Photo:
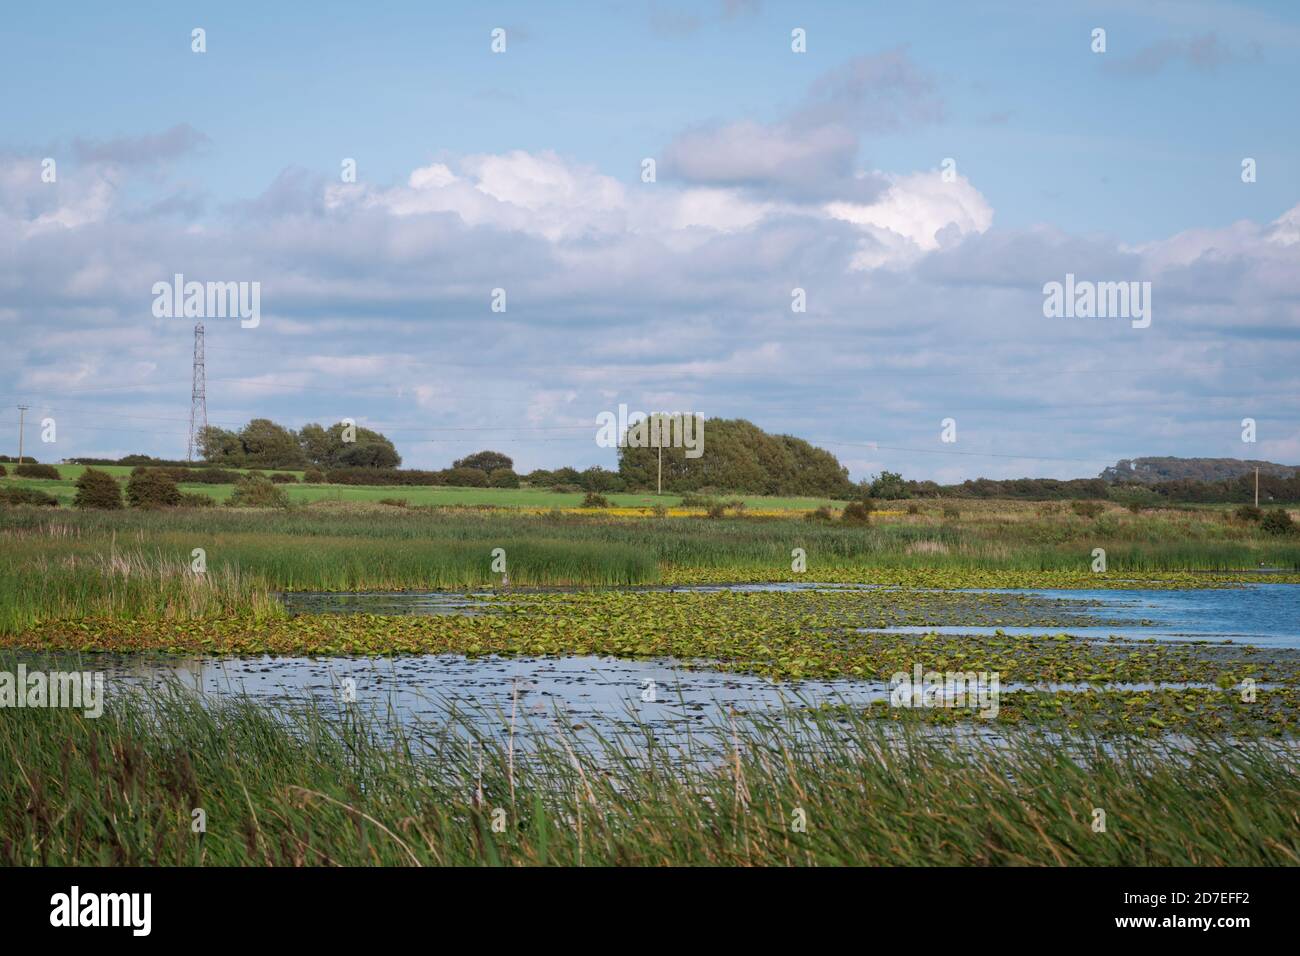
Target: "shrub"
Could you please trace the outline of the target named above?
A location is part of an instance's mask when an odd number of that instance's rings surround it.
[[[481,469],[470,467],[454,467],[444,471],[444,484],[461,487],[474,487],[479,488],[488,486],[488,474]]]
[[[654,504],[651,509],[652,514],[656,517],[666,517],[668,513],[667,509],[661,504]]]
[[[1076,515],[1090,519],[1095,518],[1102,513],[1104,507],[1102,503],[1097,501],[1081,500],[1077,500],[1070,503],[1071,509]]]
[[[58,499],[52,495],[33,489],[17,487],[13,488],[0,489],[0,500],[9,505],[29,505],[58,507]]]
[[[7,476],[7,471],[4,465],[0,463],[0,477]]]
[[[860,501],[849,502],[844,508],[840,517],[841,523],[863,525],[870,523],[870,516],[875,507],[871,499],[867,498]]]
[[[805,520],[812,522],[828,522],[832,520],[833,516],[832,510],[827,506],[820,506],[814,510],[810,511],[805,514]]]
[[[693,493],[685,493],[681,499],[681,507],[688,508],[711,508],[714,504],[713,498],[707,496]]]
[[[551,487],[551,492],[558,493],[569,494],[578,492],[580,490],[577,486],[570,484],[556,484]]]
[[[1235,516],[1242,521],[1260,521],[1264,515],[1263,511],[1259,508],[1253,505],[1242,505],[1235,510]]]
[[[583,508],[605,508],[610,506],[610,502],[602,495],[596,492],[588,492],[585,496],[580,506]]]
[[[870,497],[891,500],[895,500],[909,497],[908,489],[900,474],[887,471],[882,471],[878,477],[869,485]]]
[[[16,466],[15,471],[16,476],[38,479],[58,480],[62,477],[55,466],[44,464],[33,464],[26,463]]]
[[[1261,529],[1270,534],[1280,535],[1292,533],[1296,530],[1296,526],[1288,511],[1282,508],[1278,508],[1268,512],[1262,519],[1260,525]]]
[[[126,495],[128,501],[133,507],[146,508],[175,507],[181,503],[181,494],[175,481],[161,469],[137,468],[132,473],[128,481]]]
[[[946,519],[959,519],[961,516],[961,511],[956,505],[945,505],[943,508],[943,517]]]
[[[906,511],[908,515],[920,515],[920,510],[919,505],[913,503],[908,505]]]
[[[285,492],[264,476],[260,475],[252,475],[237,483],[227,503],[230,507],[281,508],[288,508],[289,501]]]
[[[331,468],[326,474],[326,481],[331,484],[385,486],[430,486],[447,484],[448,471],[425,471],[408,469],[371,468],[365,467]]]
[[[303,481],[306,483],[317,484],[321,484],[326,482],[326,476],[321,470],[314,468],[309,468],[304,471]]]
[[[379,504],[402,508],[408,508],[408,500],[404,498],[382,498],[378,500]]]
[[[198,492],[182,492],[179,504],[182,507],[195,507],[200,508],[213,507],[216,503],[214,499],[208,495]]]
[[[114,510],[124,508],[120,486],[114,478],[106,472],[92,468],[86,468],[75,482],[77,492],[73,502],[75,507]]]
[[[724,503],[714,502],[707,507],[707,517],[711,519],[719,519],[725,517],[727,507]]]
[[[270,475],[270,479],[273,483],[280,484],[298,483],[298,478],[292,474],[276,472]]]
[[[512,469],[507,468],[498,468],[489,473],[489,483],[491,487],[498,488],[520,488],[520,478]]]

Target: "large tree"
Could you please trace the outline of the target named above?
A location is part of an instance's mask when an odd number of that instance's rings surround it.
[[[707,419],[704,424],[701,456],[689,459],[683,447],[664,447],[662,459],[664,489],[675,491],[694,491],[703,488],[760,494],[850,497],[855,493],[846,470],[832,454],[793,436],[771,435],[746,420]],[[655,488],[660,455],[657,447],[619,448],[619,472],[630,488]]]
[[[308,462],[323,468],[355,467],[396,468],[402,460],[391,441],[381,433],[359,426],[349,426],[339,421],[327,429],[316,423],[305,425],[298,434],[301,451]]]
[[[476,468],[488,473],[502,469],[513,469],[513,460],[508,456],[499,452],[488,450],[484,450],[472,454],[453,462],[453,468]]]

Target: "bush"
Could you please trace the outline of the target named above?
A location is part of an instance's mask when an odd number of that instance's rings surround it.
[[[706,513],[708,518],[713,519],[719,519],[725,517],[726,511],[726,504],[716,502],[709,505]]]
[[[451,486],[480,488],[488,486],[488,474],[480,469],[471,467],[455,467],[443,471],[444,483]]]
[[[1264,515],[1263,511],[1259,508],[1253,505],[1242,505],[1235,510],[1235,515],[1239,520],[1246,521],[1260,521]]]
[[[520,477],[512,470],[508,468],[498,468],[489,473],[489,483],[491,487],[498,488],[520,488]]]
[[[286,508],[289,503],[286,493],[270,480],[260,475],[252,475],[237,483],[227,503],[229,507]]]
[[[33,464],[25,463],[15,467],[15,472],[17,476],[36,479],[59,480],[62,476],[55,466],[44,464]]]
[[[326,476],[321,470],[314,468],[309,468],[304,471],[303,482],[313,484],[321,484],[326,482]]]
[[[352,468],[334,468],[327,471],[325,480],[332,484],[382,486],[430,486],[447,484],[447,471],[428,471],[400,469],[354,467]]]
[[[1296,525],[1286,510],[1281,507],[1268,512],[1261,521],[1260,526],[1266,533],[1280,535],[1293,533],[1296,529]]]
[[[870,516],[874,508],[874,503],[868,498],[860,501],[849,502],[844,508],[840,517],[841,523],[857,525],[867,525],[870,521]]]
[[[878,477],[869,485],[870,497],[889,500],[895,500],[909,497],[909,492],[905,482],[899,473],[894,473],[887,471],[882,471]]]
[[[114,510],[124,508],[120,485],[109,473],[92,468],[86,468],[75,482],[77,492],[73,502],[75,507]]]
[[[378,500],[379,504],[402,508],[408,508],[408,500],[404,498],[382,498]]]
[[[1070,503],[1071,510],[1077,515],[1083,517],[1091,519],[1095,518],[1102,513],[1104,507],[1102,503],[1097,501],[1081,500],[1077,500]]]
[[[133,507],[146,508],[175,507],[181,503],[181,494],[175,481],[162,469],[136,468],[128,479],[126,495],[128,501]]]
[[[208,495],[198,492],[182,492],[179,504],[182,507],[195,507],[200,508],[213,507],[216,503],[214,499]]]
[[[583,508],[605,508],[610,506],[610,502],[602,495],[596,492],[588,492],[585,496],[580,506]]]
[[[7,471],[4,465],[0,463],[0,477],[3,477],[7,475]]]
[[[906,513],[909,515],[920,515],[920,510],[919,505],[912,503],[907,506]]]
[[[690,493],[685,493],[681,499],[681,507],[688,508],[711,508],[714,504],[714,500],[710,497],[698,494]]]
[[[833,517],[832,510],[827,506],[820,506],[814,510],[810,511],[805,514],[805,520],[811,522],[830,522]]]
[[[666,517],[668,513],[667,509],[661,504],[654,504],[651,509],[652,514],[656,517]]]
[[[555,493],[568,494],[575,493],[580,490],[576,485],[568,484],[556,484],[551,487],[551,491]]]
[[[297,477],[288,473],[275,473],[270,476],[270,479],[273,483],[280,484],[299,483]]]
[[[12,488],[0,489],[0,500],[9,505],[30,505],[54,507],[58,507],[58,499],[52,495],[33,489],[16,487]]]
[[[954,505],[945,505],[943,508],[943,517],[946,519],[959,519],[961,516],[961,512],[959,508]]]

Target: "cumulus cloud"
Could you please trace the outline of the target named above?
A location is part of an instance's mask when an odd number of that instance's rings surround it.
[[[160,133],[132,137],[128,136],[104,140],[74,139],[72,144],[74,154],[81,163],[104,163],[128,166],[157,164],[182,157],[210,145],[210,138],[187,123],[180,123]]]
[[[877,55],[857,57],[821,76],[812,84],[801,102],[779,121],[768,123],[746,120],[701,126],[684,132],[664,148],[664,169],[668,176],[693,184],[744,188],[760,194],[800,201],[821,201],[833,198],[870,202],[887,186],[881,177],[863,174],[855,168],[863,134],[894,131],[904,126],[941,120],[944,111],[932,80],[900,49]]]
[[[129,418],[157,413],[160,394],[183,413],[188,401],[190,321],[153,319],[150,288],[178,271],[195,280],[261,281],[263,321],[256,331],[209,321],[209,415],[228,422],[267,414],[293,424],[352,416],[389,430],[413,466],[437,466],[498,438],[522,468],[615,462],[578,426],[621,401],[640,408],[677,406],[730,416],[823,442],[859,469],[889,467],[912,476],[1090,475],[1117,457],[1168,452],[1233,454],[1234,423],[1249,414],[1266,423],[1260,440],[1280,454],[1298,441],[1297,422],[1259,403],[1270,390],[1293,394],[1300,383],[1285,350],[1300,317],[1300,204],[1267,221],[1191,230],[1137,246],[1049,226],[999,230],[984,194],[963,175],[946,183],[938,170],[882,171],[837,159],[830,192],[812,197],[781,179],[787,166],[821,161],[800,152],[793,126],[752,126],[746,135],[785,160],[765,166],[737,153],[715,170],[651,184],[620,182],[574,156],[523,150],[438,157],[391,184],[344,184],[304,170],[287,169],[257,197],[218,209],[172,202],[166,216],[142,216],[175,192],[100,163],[56,189],[40,181],[36,156],[0,159],[0,317],[9,347],[0,365],[10,390],[69,409],[66,455],[142,450],[174,455],[185,439]],[[1139,333],[1122,321],[1044,319],[1041,286],[1068,273],[1100,281],[1151,280],[1155,302],[1152,327]],[[939,421],[957,417],[963,458],[940,454]],[[810,99],[854,101],[840,77]],[[114,386],[83,401],[101,403],[98,420],[69,390]],[[508,311],[492,313],[489,293],[499,286],[508,292]],[[807,313],[790,311],[795,286],[807,294]],[[1268,371],[1243,377],[1242,365]]]

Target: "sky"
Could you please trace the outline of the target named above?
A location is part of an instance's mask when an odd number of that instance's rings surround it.
[[[184,458],[189,426],[194,316],[158,314],[156,282],[257,283],[259,320],[205,316],[207,419],[226,428],[265,416],[292,427],[347,418],[391,436],[409,467],[437,468],[482,447],[511,454],[518,469],[616,464],[616,452],[597,443],[597,415],[620,408],[742,418],[830,449],[858,480],[889,469],[917,479],[1094,476],[1118,459],[1158,454],[1300,461],[1300,125],[1300,7],[1287,3],[1208,2],[776,3],[769,0],[618,3],[83,3],[7,6],[0,21],[0,453],[16,453],[19,403],[28,405],[25,451],[43,461],[140,453]],[[1147,316],[1048,314],[1046,290],[1066,279],[1146,291]]]

